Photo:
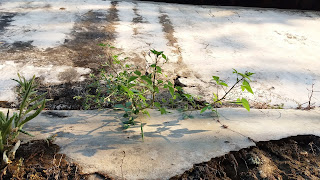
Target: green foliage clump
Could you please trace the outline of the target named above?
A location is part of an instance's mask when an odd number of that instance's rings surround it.
[[[213,103],[209,103],[199,104],[199,98],[190,94],[184,93],[182,88],[174,85],[171,81],[167,80],[165,82],[161,64],[165,64],[168,60],[167,56],[161,51],[153,50],[149,51],[149,56],[154,58],[152,64],[145,70],[138,69],[132,65],[126,63],[127,58],[121,59],[120,54],[112,55],[110,62],[104,63],[105,69],[101,70],[99,75],[95,75],[91,74],[91,78],[94,80],[86,94],[85,97],[77,96],[73,98],[80,99],[84,98],[84,103],[85,109],[96,108],[112,107],[117,110],[124,110],[124,114],[123,117],[127,119],[124,123],[124,128],[128,128],[132,125],[135,125],[135,118],[141,113],[150,116],[147,108],[156,108],[163,114],[167,113],[165,106],[165,104],[174,108],[176,104],[181,104],[185,107],[181,110],[185,112],[191,109],[201,109],[201,113],[207,110],[211,110],[217,113],[217,105],[222,103],[230,92],[235,88],[237,84],[242,83],[241,87],[242,91],[246,90],[253,94],[250,84],[251,79],[250,78],[254,73],[249,72],[243,73],[239,73],[234,69],[233,73],[237,75],[237,81],[220,99],[218,93],[214,93]],[[162,99],[162,101],[156,100],[157,95],[159,95],[161,90],[165,90],[170,93],[171,98],[167,99]],[[249,111],[251,107],[245,98],[240,98],[230,103],[241,104]],[[228,87],[228,84],[217,76],[212,76],[218,87],[219,86]],[[188,115],[184,113],[184,118],[192,118],[191,111]],[[114,48],[110,45],[100,44],[100,46]],[[141,122],[141,134],[143,139],[143,126]]]
[[[114,55],[113,54],[111,62],[104,64],[104,65],[108,71],[102,69],[98,76],[91,74],[91,78],[95,81],[90,85],[90,89],[85,97],[85,109],[89,109],[93,104],[97,107],[112,107],[119,110],[124,110],[124,115],[122,116],[128,119],[124,123],[124,128],[128,128],[132,125],[135,125],[135,118],[141,113],[150,116],[147,108],[157,108],[162,114],[166,114],[167,111],[160,102],[156,102],[156,97],[160,92],[161,89],[167,89],[170,93],[173,99],[177,99],[177,89],[172,82],[163,80],[164,79],[161,64],[167,63],[168,59],[167,56],[161,51],[157,51],[153,49],[149,53],[150,57],[152,57],[153,61],[148,70],[142,71],[129,64],[125,63],[127,58],[121,59],[119,58],[120,54]],[[143,136],[143,126],[141,122],[141,126],[142,138]],[[83,97],[77,96],[76,99],[79,99]],[[115,47],[109,46],[111,48]]]
[[[11,149],[10,153],[14,154],[21,142],[16,139],[20,132],[28,135],[32,135],[22,129],[25,124],[39,115],[42,110],[44,109],[46,101],[45,97],[46,93],[41,95],[37,95],[37,91],[34,89],[38,86],[35,83],[35,76],[30,80],[28,81],[23,77],[18,74],[19,79],[14,81],[19,83],[18,95],[20,100],[21,100],[18,112],[14,112],[11,117],[8,109],[6,115],[2,112],[0,112],[0,151],[3,156],[2,160],[6,163],[11,160],[7,156],[6,151],[10,150],[10,149],[15,141],[16,145]]]

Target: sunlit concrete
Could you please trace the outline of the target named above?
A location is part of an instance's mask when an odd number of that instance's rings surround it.
[[[254,104],[279,105],[283,103],[285,108],[295,108],[299,105],[308,101],[308,93],[314,83],[314,90],[320,90],[320,43],[320,12],[308,11],[229,7],[201,6],[132,1],[107,1],[95,0],[90,1],[78,0],[34,1],[2,0],[0,7],[0,13],[13,13],[12,18],[0,33],[0,46],[4,44],[11,44],[18,41],[30,42],[32,46],[41,50],[63,46],[66,39],[72,38],[71,34],[79,30],[73,30],[74,25],[88,12],[99,12],[102,18],[106,18],[108,9],[112,6],[115,10],[114,40],[105,39],[104,42],[108,42],[121,49],[125,56],[144,58],[149,49],[163,50],[170,58],[169,64],[165,66],[167,72],[181,77],[180,81],[187,85],[185,90],[193,94],[200,95],[207,101],[211,100],[212,92],[215,88],[211,80],[212,75],[219,76],[231,84],[235,81],[236,77],[232,76],[232,67],[242,72],[249,71],[256,73],[253,79],[252,85],[255,95],[243,93]],[[20,72],[30,77],[27,73],[42,76],[41,71],[28,72],[17,69],[10,69],[12,62],[8,63],[0,57],[0,74],[6,74],[0,77],[1,86],[16,76],[7,74],[8,69]],[[5,90],[0,90],[0,101],[12,101],[11,96],[6,99],[6,94],[12,94],[13,86],[8,85]],[[314,93],[313,98],[315,105],[319,106],[320,93]],[[25,60],[21,58],[20,62],[29,63],[42,61],[41,59]],[[240,89],[232,94],[230,98],[237,98],[241,93]],[[91,30],[85,29],[80,30],[85,32]],[[90,71],[85,71],[87,75]]]
[[[226,108],[219,109],[220,117],[220,122],[229,128],[224,128],[216,121],[218,117],[212,117],[210,113],[188,112],[194,117],[190,119],[183,119],[183,114],[173,111],[166,115],[161,115],[158,111],[150,110],[151,117],[140,117],[136,120],[137,124],[126,130],[122,128],[123,123],[122,112],[110,110],[102,111],[46,111],[25,126],[25,130],[36,136],[35,139],[42,139],[57,134],[56,142],[61,148],[61,152],[82,166],[85,173],[101,172],[118,179],[123,177],[127,179],[167,179],[172,176],[179,174],[190,168],[196,163],[207,161],[214,157],[223,155],[228,152],[255,145],[248,137],[256,141],[268,141],[296,135],[309,134],[320,136],[320,109],[310,111],[294,110],[252,110],[248,112],[244,109],[237,109]],[[144,142],[141,137],[140,123],[143,123]],[[23,136],[24,140],[31,138]]]

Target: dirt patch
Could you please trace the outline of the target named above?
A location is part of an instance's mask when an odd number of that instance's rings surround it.
[[[101,68],[101,64],[104,64],[107,60],[109,56],[108,49],[97,45],[101,43],[111,43],[115,38],[115,28],[114,26],[119,19],[118,18],[116,6],[117,6],[117,2],[112,2],[107,12],[91,10],[79,17],[74,26],[71,32],[64,41],[64,44],[54,48],[48,48],[44,50],[34,47],[31,41],[26,42],[20,41],[10,44],[4,41],[0,43],[0,55],[2,60],[19,62],[23,63],[30,62],[39,66],[55,65],[60,65],[89,68],[96,72]],[[11,13],[11,14],[5,13],[7,14],[0,14],[0,31],[10,24],[15,14]]]
[[[236,152],[231,152],[221,157],[214,158],[207,162],[194,165],[193,168],[181,174],[171,178],[171,180],[180,179],[230,179],[234,180],[243,179],[320,179],[320,137],[309,135],[304,135],[302,136],[297,136],[281,139],[282,140],[263,142],[258,142],[257,146],[243,149]]]
[[[59,154],[59,145],[51,144],[44,140],[37,140],[35,141],[31,141],[25,144],[22,144],[17,151],[15,160],[10,164],[0,171],[0,179],[84,179],[87,177],[81,173],[81,170],[76,164],[68,162],[64,154]]]
[[[38,88],[38,92],[41,93],[47,92],[47,94],[46,98],[51,100],[46,103],[46,109],[53,110],[79,110],[83,109],[83,101],[81,100],[77,100],[73,97],[78,96],[84,96],[85,93],[87,89],[87,87],[90,82],[86,82],[71,82],[58,85],[42,85]]]

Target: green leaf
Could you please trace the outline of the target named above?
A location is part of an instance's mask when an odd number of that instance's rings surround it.
[[[220,78],[217,76],[212,76],[215,81],[218,82]]]
[[[147,99],[142,95],[139,95],[140,99],[144,101]]]
[[[131,106],[132,104],[133,103],[129,101],[125,103],[125,105],[127,108]]]
[[[137,70],[133,72],[135,73],[134,74],[138,75],[139,77],[141,74],[141,72]]]
[[[125,86],[121,85],[121,87],[125,92],[129,93],[129,89]]]
[[[125,124],[124,123],[123,128],[126,129],[130,128],[130,125],[129,124]]]
[[[126,108],[122,109],[126,112],[128,112],[132,111],[132,109]]]
[[[34,104],[34,105],[26,110],[24,114],[27,114],[33,110],[34,110],[43,104],[43,101],[41,101]]]
[[[158,84],[160,84],[164,82],[161,80],[157,80]]]
[[[136,76],[131,76],[128,81],[129,82],[136,80],[138,77]]]
[[[35,136],[26,131],[22,129],[19,129],[18,131],[29,136],[34,137],[35,137]]]
[[[206,106],[202,109],[201,109],[200,113],[204,113],[208,108],[208,106]]]
[[[150,115],[148,111],[147,110],[143,110],[142,113],[148,115],[150,118]]]
[[[233,69],[233,74],[238,74],[238,73],[236,69]]]
[[[174,88],[170,86],[168,87],[170,92],[170,93],[173,98],[174,95]]]
[[[140,93],[140,91],[135,89],[132,89],[131,91],[136,94]]]
[[[160,109],[161,107],[160,103],[158,102],[154,102],[154,105],[158,108]]]
[[[153,49],[151,50],[150,51],[158,57],[159,55],[163,54],[163,51],[157,51]]]
[[[228,87],[228,85],[223,81],[221,80],[217,83],[220,85]]]
[[[242,86],[241,87],[243,92],[246,88],[247,91],[253,94],[254,94],[248,81],[244,80]]]
[[[250,111],[250,106],[248,102],[245,98],[242,98],[241,100],[243,107],[247,109],[247,111]]]
[[[125,107],[121,104],[116,104],[115,103],[114,108],[120,109],[124,109]]]
[[[159,89],[156,85],[154,88],[154,91],[157,93],[159,93]]]
[[[159,108],[159,109],[162,115],[163,114],[167,114],[167,110],[166,112],[165,108],[161,108],[163,107]]]
[[[238,73],[239,75],[245,78],[246,78],[251,81],[251,80],[247,75],[240,73]]]
[[[162,58],[166,60],[167,60],[167,59],[166,55],[162,54]]]
[[[161,74],[162,72],[162,71],[161,67],[157,66],[156,67],[157,72],[156,70],[156,72]]]
[[[215,103],[218,99],[217,93],[216,95],[213,91],[214,98],[213,96],[213,100]]]
[[[249,77],[254,74],[256,73],[246,72],[244,73]]]
[[[152,85],[152,80],[148,77],[144,75],[140,77],[142,78],[141,79],[145,81],[150,85]]]
[[[108,46],[107,45],[103,43],[99,43],[101,44],[98,44],[98,46],[104,47]]]
[[[19,123],[18,127],[21,127],[26,123],[34,118],[39,115],[42,110],[43,110],[45,106],[45,102],[47,101],[44,100],[40,108],[36,110],[36,112],[31,115],[27,117],[21,122]]]
[[[178,86],[175,87],[177,91],[182,91],[182,87]]]

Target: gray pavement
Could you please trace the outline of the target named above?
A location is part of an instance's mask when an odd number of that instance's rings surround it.
[[[151,117],[138,117],[137,125],[126,130],[122,130],[122,121],[121,112],[112,110],[98,111],[46,111],[34,120],[27,124],[25,129],[34,134],[36,139],[42,139],[57,133],[56,143],[61,147],[61,152],[82,166],[85,173],[101,172],[118,179],[123,177],[127,179],[165,179],[181,173],[190,168],[196,163],[200,163],[239,149],[256,145],[247,138],[249,137],[256,141],[262,141],[275,140],[290,136],[309,134],[320,136],[320,109],[310,111],[294,110],[260,110],[252,109],[250,113],[243,109],[224,108],[219,110],[221,123],[228,125],[227,129],[223,128],[217,121],[217,117],[212,117],[209,113],[199,114],[199,112],[193,112],[194,119],[183,119],[183,115],[179,112],[173,111],[166,115],[162,115],[157,111],[151,109]],[[144,126],[144,142],[142,141],[140,131],[140,121]]]

